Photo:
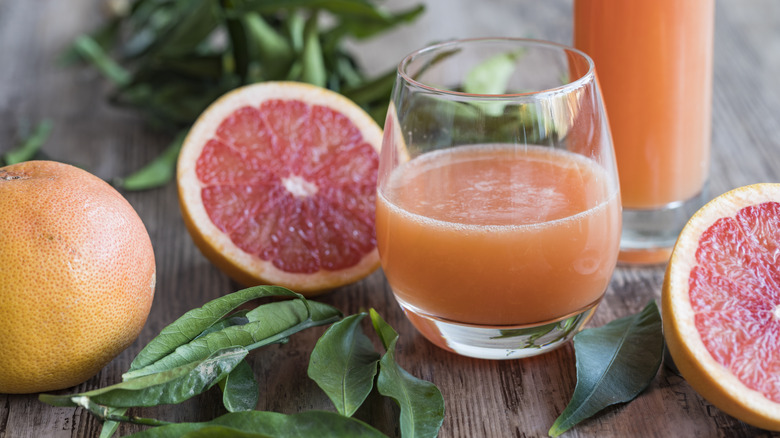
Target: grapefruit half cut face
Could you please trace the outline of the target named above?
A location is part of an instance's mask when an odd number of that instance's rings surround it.
[[[757,184],[736,189],[714,199],[693,216],[680,234],[666,273],[663,292],[663,308],[664,330],[669,350],[681,375],[708,401],[736,418],[765,429],[780,430],[780,184]]]
[[[177,178],[182,215],[193,239],[206,257],[235,280],[245,285],[270,284],[284,286],[309,296],[353,282],[373,272],[378,266],[374,223],[378,154],[383,132],[369,115],[352,102],[335,92],[305,84],[289,82],[266,82],[236,89],[214,102],[198,119],[185,139],[178,159]]]

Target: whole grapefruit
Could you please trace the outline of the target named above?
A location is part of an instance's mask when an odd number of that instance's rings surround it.
[[[155,287],[155,262],[151,242],[145,226],[131,205],[110,185],[88,172],[66,164],[46,161],[31,161],[0,168],[0,211],[5,212],[0,224],[0,357],[0,393],[29,393],[62,389],[84,382],[95,374],[136,339],[149,314]]]

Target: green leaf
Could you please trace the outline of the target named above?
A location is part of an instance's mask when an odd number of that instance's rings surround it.
[[[389,349],[392,342],[398,337],[398,333],[388,324],[383,319],[376,310],[370,308],[370,315],[373,326],[385,349]]]
[[[240,346],[249,350],[273,343],[285,342],[290,335],[314,326],[328,324],[338,319],[340,313],[335,309],[320,303],[315,304],[302,300],[269,303],[259,306],[246,314],[248,324],[231,326],[196,338],[185,344],[179,345],[173,352],[146,366],[123,374],[123,379],[128,381],[149,374],[158,373],[194,361],[204,358],[216,351],[233,346]],[[316,314],[309,311],[310,307],[324,310]]]
[[[122,56],[126,58],[136,58],[146,54],[164,37],[167,30],[181,20],[187,5],[182,2],[169,2],[165,4],[155,1],[139,0],[133,4],[132,12],[125,21],[130,29],[127,39],[120,46]]]
[[[259,388],[252,369],[247,360],[242,360],[228,375],[224,380],[220,381],[220,387],[223,393],[223,403],[228,412],[249,411],[255,409],[259,400]]]
[[[216,351],[204,359],[185,364],[175,368],[125,381],[117,384],[87,392],[73,395],[58,396],[43,394],[39,395],[40,400],[54,406],[79,406],[84,404],[83,397],[95,403],[113,408],[147,406],[179,403],[203,392],[227,376],[248,353],[247,349],[240,347],[232,347]]]
[[[133,416],[131,417],[124,415],[126,408],[114,408],[98,404],[86,396],[75,395],[71,397],[71,402],[85,409],[106,423],[114,423],[118,425],[119,422],[128,422],[150,426],[160,426],[172,423],[150,418],[145,418]],[[101,436],[109,436],[114,432],[104,428],[101,432]]]
[[[517,59],[523,52],[507,52],[489,58],[473,68],[468,72],[463,85],[465,92],[473,94],[503,94],[507,92],[509,80],[514,72]]]
[[[250,309],[240,309],[224,317],[217,322],[210,326],[198,335],[195,339],[199,338],[219,330],[229,327],[239,325],[243,325],[249,322],[246,316]]]
[[[383,122],[391,89],[384,80],[381,87],[374,88],[345,48],[344,37],[367,38],[418,18],[424,10],[423,4],[395,12],[387,11],[372,0],[149,0],[137,0],[130,3],[130,8],[96,31],[77,38],[64,54],[67,59],[84,58],[115,85],[108,97],[110,103],[136,110],[150,126],[166,131],[175,131],[190,126],[205,109],[220,96],[246,83],[279,80],[304,81],[339,92],[343,89],[362,87],[361,95],[370,96],[359,104],[379,122]],[[117,183],[128,190],[140,190],[162,186],[173,179],[174,146],[172,145],[149,165]],[[327,20],[316,19],[320,11],[327,14]]]
[[[376,101],[382,101],[383,106],[387,106],[389,102],[386,97],[390,95],[396,76],[396,70],[391,70],[380,76],[356,86],[343,89],[341,93],[359,105],[367,104]]]
[[[349,34],[359,39],[365,39],[387,31],[401,24],[411,22],[419,17],[425,10],[425,5],[418,5],[391,15],[383,11],[371,17],[375,19],[355,18],[345,16],[340,26],[340,31],[346,34]]]
[[[303,51],[301,55],[302,70],[301,73],[301,81],[309,83],[321,87],[325,87],[327,77],[324,59],[322,49],[320,43],[318,29],[318,14],[315,13],[310,16],[305,25],[304,32]]]
[[[99,438],[110,438],[114,435],[120,424],[120,422],[116,421],[105,420],[102,425],[100,433]],[[128,408],[109,408],[108,414],[111,415],[121,416],[125,414]]]
[[[213,426],[207,426],[182,435],[182,438],[221,438],[219,437],[228,438],[273,438],[271,435],[238,430],[232,427],[215,425]]]
[[[296,293],[284,288],[273,286],[256,286],[228,294],[213,300],[198,308],[190,310],[162,330],[159,335],[150,341],[135,358],[130,366],[129,371],[133,371],[147,366],[172,353],[176,348],[193,340],[210,327],[221,320],[240,306],[255,299],[274,296],[291,297],[303,297]]]
[[[24,139],[18,147],[5,153],[2,157],[3,164],[9,165],[30,160],[34,158],[36,154],[48,139],[52,129],[52,122],[47,119],[40,122],[35,128],[31,134]]]
[[[576,355],[577,383],[571,400],[549,431],[550,436],[558,436],[581,421],[590,417],[610,405],[632,400],[647,387],[656,375],[662,360],[664,344],[660,314],[655,301],[651,301],[640,313],[616,320],[598,328],[587,329],[574,336],[574,346]]]
[[[86,35],[78,36],[74,42],[73,47],[78,53],[82,57],[93,64],[98,71],[115,84],[121,86],[131,83],[132,77],[130,73],[112,59],[94,39]]]
[[[372,343],[361,330],[360,324],[367,314],[363,313],[349,316],[331,326],[319,339],[312,352],[308,369],[308,375],[329,397],[340,414],[351,417],[362,404],[372,389],[379,359],[379,354],[375,352]]]
[[[523,51],[516,51],[500,54],[489,58],[473,68],[468,72],[463,84],[465,93],[475,94],[496,95],[507,93],[509,81],[515,71],[517,58],[522,56]],[[505,103],[501,102],[477,102],[489,116],[500,116],[504,112]]]
[[[235,67],[235,71],[243,84],[247,83],[250,60],[250,53],[247,35],[244,24],[240,17],[229,13],[232,9],[235,2],[231,0],[221,0],[222,6],[226,13],[226,17],[225,22],[230,40],[231,44],[231,50]]]
[[[381,317],[377,312],[371,309],[371,317],[375,329],[386,346],[387,351],[380,361],[380,370],[377,385],[379,392],[384,395],[393,398],[400,406],[400,419],[401,437],[409,438],[436,437],[443,422],[445,413],[445,407],[443,397],[439,390],[433,383],[414,377],[398,365],[395,359],[395,349],[398,338],[397,334]]]
[[[100,48],[104,51],[110,50],[111,45],[115,43],[118,35],[120,20],[119,18],[113,18],[97,30],[93,32],[89,35],[91,39],[97,43]],[[78,49],[72,43],[59,58],[58,62],[64,65],[70,65],[80,61],[84,61],[84,58],[80,54]]]
[[[248,12],[244,18],[245,27],[247,31],[248,44],[252,58],[259,60],[260,77],[269,80],[278,80],[284,78],[292,63],[294,56],[291,43],[275,28],[267,23],[259,13]]]
[[[170,57],[183,55],[196,50],[217,27],[223,18],[219,12],[219,6],[213,0],[191,0],[184,2],[174,2],[176,9],[175,14],[152,48],[152,55]]]
[[[580,314],[560,321],[532,328],[514,329],[504,329],[500,331],[501,335],[491,339],[507,339],[514,338],[518,339],[519,348],[540,348],[557,343],[566,338],[576,329],[581,326],[580,322],[585,318],[585,314]]]
[[[134,191],[151,189],[163,186],[169,182],[174,178],[177,159],[183,142],[188,130],[182,130],[177,136],[161,154],[151,162],[136,172],[123,179],[118,179],[115,184],[125,189]]]
[[[266,436],[278,438],[292,437],[297,438],[387,438],[383,434],[365,423],[353,418],[343,416],[333,412],[317,411],[310,411],[289,415],[273,412],[250,411],[226,414],[208,422],[196,423],[179,423],[148,429],[133,435],[134,438],[169,438],[213,436],[209,435],[189,434],[213,430],[216,437],[246,436],[251,437],[261,437]],[[236,435],[230,435],[231,431],[237,431]],[[239,435],[238,432],[245,434],[251,435]]]

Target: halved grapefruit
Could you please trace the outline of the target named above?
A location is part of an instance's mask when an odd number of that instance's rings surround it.
[[[780,430],[780,184],[765,183],[742,187],[719,196],[700,209],[689,221],[679,236],[668,266],[663,287],[662,308],[664,329],[669,351],[678,369],[694,389],[715,406],[738,419],[763,429]]]
[[[231,277],[244,285],[275,284],[312,296],[355,281],[373,272],[379,266],[375,233],[375,206],[378,154],[382,139],[382,129],[360,107],[338,93],[303,83],[285,82],[266,82],[239,88],[228,93],[209,106],[194,124],[184,141],[178,160],[177,176],[180,204],[184,221],[196,244],[207,258]]]

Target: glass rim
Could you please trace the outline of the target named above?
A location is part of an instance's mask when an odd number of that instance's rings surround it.
[[[550,41],[527,38],[501,37],[482,37],[479,38],[454,39],[432,44],[414,51],[403,58],[397,66],[397,75],[410,85],[442,95],[449,95],[455,97],[470,97],[484,99],[499,99],[525,97],[540,96],[563,93],[571,89],[580,88],[582,85],[593,81],[595,74],[595,64],[592,58],[584,52],[573,47]],[[518,93],[490,94],[470,93],[439,88],[419,81],[413,78],[404,69],[419,56],[451,47],[469,44],[487,42],[508,42],[515,43],[521,46],[530,46],[553,49],[576,54],[587,62],[588,68],[586,72],[574,80],[570,80],[559,86],[537,90]]]

